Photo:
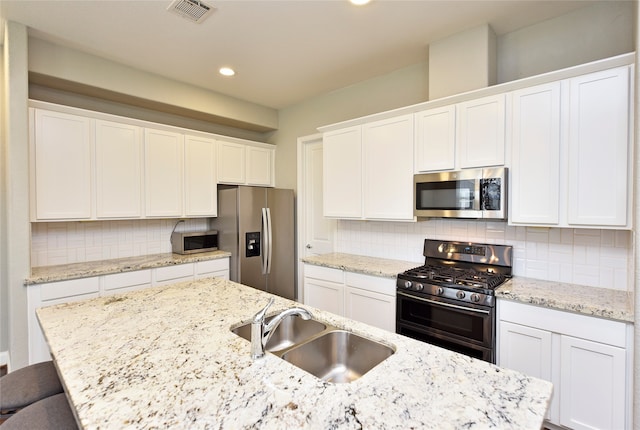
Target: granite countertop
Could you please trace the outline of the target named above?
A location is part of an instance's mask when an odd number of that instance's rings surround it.
[[[498,298],[560,310],[574,312],[609,319],[634,323],[634,302],[633,293],[628,291],[600,288],[519,277],[514,277],[495,291]],[[377,276],[395,278],[397,274],[414,267],[421,265],[421,263],[392,260],[348,254],[336,253],[302,258],[305,263]]]
[[[560,310],[574,312],[613,320],[634,323],[634,298],[632,292],[626,291],[592,287],[526,278],[515,277],[496,289],[496,297],[498,298]]]
[[[82,278],[161,267],[231,257],[229,252],[219,250],[195,254],[183,255],[172,253],[166,253],[97,261],[59,265],[34,267],[31,270],[31,276],[25,280],[24,284],[28,285]]]
[[[318,255],[301,258],[303,262],[314,265],[344,270],[351,272],[359,273],[382,277],[395,278],[398,274],[407,270],[421,265],[421,263],[387,259],[340,253],[332,253],[328,254]]]
[[[348,429],[540,429],[552,390],[550,383],[437,347],[306,306],[318,320],[376,339],[395,348],[395,353],[356,381],[345,384],[327,383],[269,353],[263,358],[255,361],[250,358],[250,342],[233,334],[229,329],[247,321],[274,296],[227,280],[209,278],[38,309],[37,314],[79,424],[86,429],[210,428],[231,429],[327,429],[331,428]],[[271,314],[298,304],[276,296]]]

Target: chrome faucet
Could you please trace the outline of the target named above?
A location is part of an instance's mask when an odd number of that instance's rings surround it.
[[[265,356],[265,346],[283,319],[289,316],[296,315],[300,316],[303,320],[308,320],[312,318],[311,313],[305,309],[298,307],[294,307],[283,311],[272,319],[268,324],[265,324],[265,315],[268,309],[274,302],[273,296],[269,301],[267,305],[254,316],[251,325],[251,356],[254,360]]]

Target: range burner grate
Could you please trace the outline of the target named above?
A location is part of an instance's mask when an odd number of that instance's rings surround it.
[[[473,288],[477,288],[494,289],[504,282],[506,278],[503,274],[487,272],[482,272],[472,269],[467,269],[427,265],[423,265],[406,271],[405,275],[418,281],[427,281],[438,284],[458,285]]]

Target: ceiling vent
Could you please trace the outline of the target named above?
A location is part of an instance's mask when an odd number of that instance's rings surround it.
[[[174,0],[166,10],[179,15],[193,22],[201,23],[216,9],[198,0]]]

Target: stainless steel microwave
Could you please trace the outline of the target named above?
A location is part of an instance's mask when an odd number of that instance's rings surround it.
[[[497,220],[505,220],[507,216],[507,190],[508,168],[484,168],[445,172],[420,174],[414,175],[414,213],[416,217],[462,218]]]
[[[210,231],[198,232],[173,232],[171,236],[172,252],[180,254],[189,254],[218,250],[218,231],[214,230],[208,230]]]

